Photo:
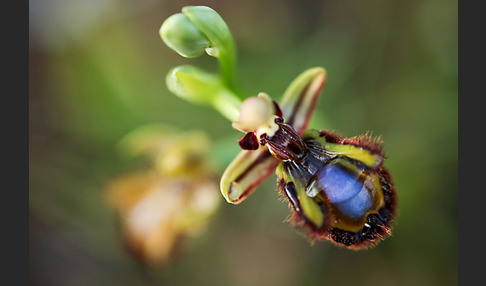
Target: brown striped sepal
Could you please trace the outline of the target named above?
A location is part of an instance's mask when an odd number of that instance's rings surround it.
[[[258,185],[274,172],[279,161],[270,154],[266,146],[261,146],[256,150],[243,150],[238,155],[230,164],[226,169],[221,178],[220,186],[222,194],[228,203],[237,204],[241,202],[256,189]],[[289,86],[285,92],[280,105],[276,104],[276,109],[278,113],[282,113],[287,122],[294,127],[299,134],[303,134],[307,127],[314,111],[317,100],[325,82],[326,74],[324,68],[316,67],[307,70],[300,74]]]
[[[254,191],[257,186],[275,171],[276,166],[278,165],[279,161],[272,156],[268,151],[267,147],[260,146],[259,150],[252,151],[242,150],[226,169],[222,176],[220,184],[221,192],[228,203],[237,204],[241,202]]]

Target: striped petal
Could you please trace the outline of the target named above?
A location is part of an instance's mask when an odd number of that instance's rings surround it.
[[[326,70],[320,67],[315,67],[307,70],[300,74],[290,85],[285,92],[280,103],[281,108],[286,122],[292,126],[301,136],[306,130],[315,108],[317,100],[324,85],[326,78]]]

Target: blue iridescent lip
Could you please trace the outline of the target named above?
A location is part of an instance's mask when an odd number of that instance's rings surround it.
[[[347,168],[337,161],[333,161],[328,164],[324,165],[322,169],[318,171],[317,176],[320,186],[325,193],[330,203],[334,205],[342,214],[350,218],[357,219],[361,218],[373,205],[369,191],[359,179],[361,173]]]
[[[353,219],[359,219],[363,217],[363,215],[367,213],[372,207],[372,200],[369,192],[364,186],[361,191],[355,196],[349,200],[338,204],[336,204],[336,208],[340,210],[343,214]]]

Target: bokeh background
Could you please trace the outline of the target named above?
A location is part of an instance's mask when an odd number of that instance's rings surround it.
[[[458,2],[453,0],[369,1],[276,1],[204,1],[30,0],[29,5],[29,157],[29,278],[32,285],[435,285],[456,285],[458,281],[457,227],[458,137]],[[291,81],[308,67],[319,66],[325,67],[329,75],[310,127],[336,130],[349,137],[369,131],[382,137],[387,158],[386,165],[393,176],[399,198],[399,212],[392,236],[371,250],[357,252],[335,247],[325,241],[311,245],[284,221],[289,212],[287,205],[278,198],[273,175],[242,204],[235,206],[223,202],[204,234],[184,241],[182,251],[166,268],[148,271],[123,249],[113,211],[107,207],[104,197],[106,183],[114,177],[142,168],[143,161],[121,159],[115,147],[120,138],[135,128],[152,123],[170,124],[183,130],[204,130],[213,140],[213,158],[219,173],[238,151],[236,140],[242,134],[232,129],[228,121],[210,108],[192,105],[171,94],[165,86],[165,75],[172,66],[188,63],[217,71],[217,61],[207,56],[190,60],[182,58],[164,45],[157,32],[163,21],[186,5],[208,5],[221,14],[232,31],[238,50],[238,79],[241,87],[249,97],[263,91],[278,99]]]

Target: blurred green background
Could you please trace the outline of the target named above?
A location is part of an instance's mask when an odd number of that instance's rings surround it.
[[[79,1],[39,0],[29,2],[29,99],[30,126],[29,195],[29,268],[31,285],[350,285],[456,285],[458,277],[457,231],[458,133],[458,3],[450,0],[372,1],[300,1],[296,0],[244,1],[139,1],[93,0]],[[392,236],[371,250],[357,252],[335,247],[326,241],[311,245],[285,221],[290,209],[278,198],[273,175],[242,204],[236,206],[224,203],[201,237],[187,240],[181,253],[170,266],[159,271],[147,271],[124,251],[112,211],[107,208],[103,196],[105,184],[112,178],[143,167],[144,161],[121,159],[115,148],[118,140],[134,128],[149,123],[168,123],[184,130],[205,130],[214,142],[214,159],[220,173],[238,152],[236,141],[242,134],[232,129],[228,121],[211,109],[190,104],[171,94],[165,86],[165,75],[172,66],[188,63],[216,71],[217,61],[207,56],[190,60],[182,58],[165,46],[159,37],[158,30],[163,21],[186,5],[207,5],[216,10],[231,28],[238,50],[238,76],[241,87],[249,97],[263,91],[278,99],[291,81],[305,69],[316,66],[327,68],[328,76],[311,128],[337,130],[348,137],[370,131],[382,137],[387,158],[386,164],[393,177],[399,197],[399,210]]]

